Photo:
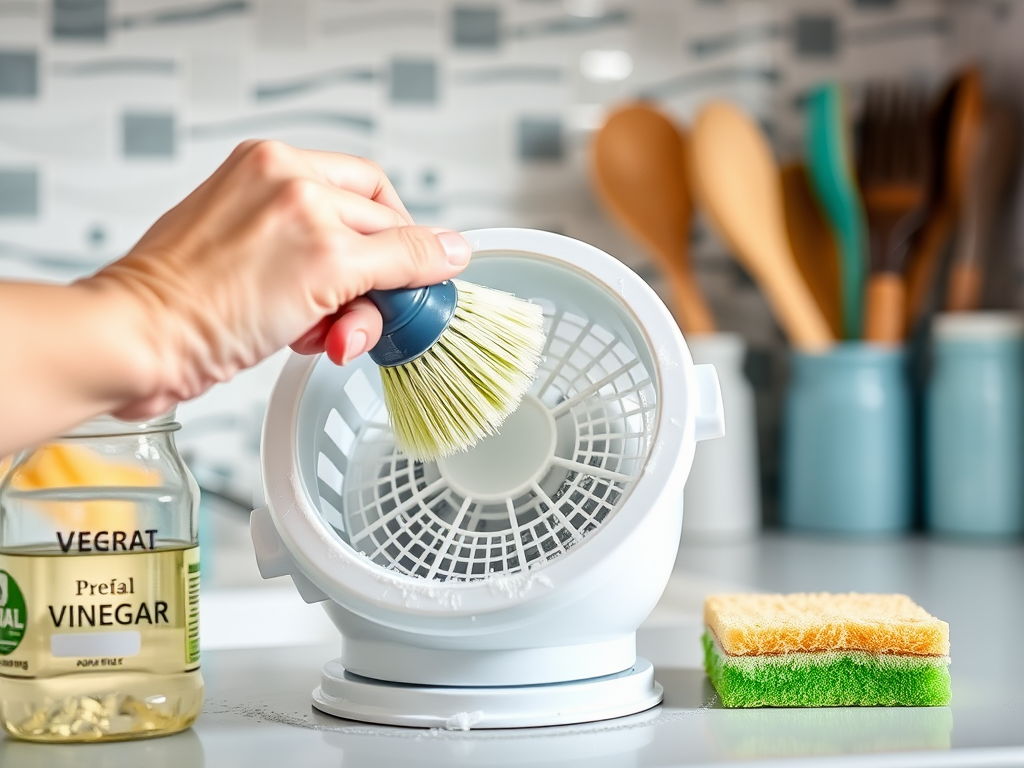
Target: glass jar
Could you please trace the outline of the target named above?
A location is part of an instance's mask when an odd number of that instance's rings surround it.
[[[203,683],[199,670],[199,555],[197,529],[199,490],[176,449],[173,434],[180,426],[171,414],[140,424],[100,417],[57,439],[14,456],[0,472],[0,725],[14,737],[49,742],[125,740],[176,733],[190,726],[203,706]]]

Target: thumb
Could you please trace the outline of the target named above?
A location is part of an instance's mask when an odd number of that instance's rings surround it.
[[[346,267],[349,273],[355,272],[360,285],[377,289],[389,289],[432,285],[455,276],[468,264],[471,254],[471,245],[460,233],[444,229],[413,226],[403,226],[389,229],[360,237],[349,252],[350,260]]]

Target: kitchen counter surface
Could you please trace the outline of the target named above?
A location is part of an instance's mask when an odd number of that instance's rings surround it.
[[[798,757],[815,758],[814,765],[869,766],[987,766],[1024,764],[1024,656],[1018,649],[1024,633],[1024,546],[956,543],[924,539],[861,542],[769,535],[752,542],[728,545],[683,541],[674,577],[656,611],[638,634],[638,651],[655,663],[657,679],[665,686],[665,704],[646,713],[596,724],[513,731],[459,732],[378,727],[331,718],[310,708],[309,693],[318,682],[320,665],[338,653],[334,645],[211,651],[203,653],[208,705],[194,728],[174,737],[133,743],[66,747],[33,745],[0,739],[0,767],[36,768],[140,766],[222,767],[301,766],[385,767],[390,766],[668,766],[730,763],[792,766]],[[724,710],[699,667],[700,604],[707,592],[734,589],[777,591],[849,591],[904,592],[951,625],[953,704],[944,708],[869,708]]]

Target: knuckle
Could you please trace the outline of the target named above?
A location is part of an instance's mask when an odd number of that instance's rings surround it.
[[[319,196],[319,185],[310,179],[292,177],[283,181],[279,185],[276,196],[276,201],[279,207],[287,213],[302,219],[312,219]]]
[[[236,145],[231,154],[232,157],[242,157],[248,154],[251,149],[257,144],[259,143],[259,140],[253,139],[247,139]]]
[[[248,167],[258,178],[271,178],[282,166],[287,149],[286,145],[280,142],[272,140],[256,140],[251,143],[245,157]]]
[[[378,175],[383,176],[384,172],[380,164],[371,159],[363,157],[356,158],[363,163],[369,170]]]
[[[327,231],[319,230],[311,235],[308,239],[307,248],[310,258],[315,262],[320,264],[325,267],[330,267],[334,265],[338,251],[337,244],[334,238]]]

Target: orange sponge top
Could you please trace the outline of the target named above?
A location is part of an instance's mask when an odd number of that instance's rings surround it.
[[[732,656],[767,655],[796,652],[841,651],[862,651],[870,653],[933,656],[945,656],[949,654],[948,624],[932,616],[905,595],[804,593],[791,594],[731,594],[713,595],[706,598],[704,608],[705,623],[712,630],[726,653]]]

